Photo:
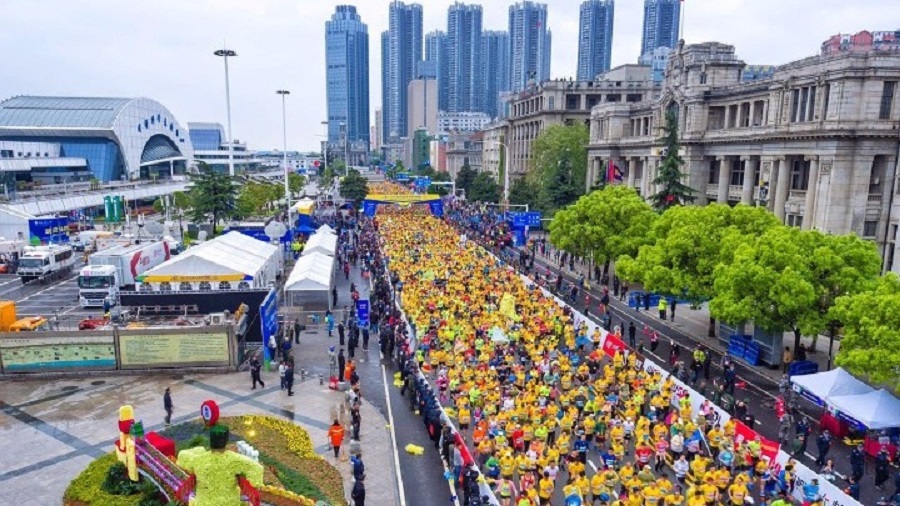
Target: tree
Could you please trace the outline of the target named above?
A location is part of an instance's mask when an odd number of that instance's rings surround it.
[[[480,172],[473,180],[467,193],[467,199],[476,202],[497,202],[500,197],[500,190],[498,185],[490,173]]]
[[[173,209],[178,218],[179,222],[180,237],[183,238],[184,233],[183,220],[184,216],[192,206],[192,200],[190,194],[183,191],[173,192],[172,199]]]
[[[731,263],[734,251],[740,245],[753,239],[774,227],[781,226],[777,218],[763,208],[740,205],[732,207],[720,204],[711,204],[707,206],[677,206],[667,209],[652,226],[646,245],[640,248],[637,256],[627,255],[616,257],[616,274],[625,279],[641,282],[646,290],[684,298],[696,304],[712,299],[715,294],[715,270],[717,266]],[[715,337],[715,320],[710,318],[709,335]]]
[[[162,196],[153,201],[152,206],[156,214],[164,214],[166,206]]]
[[[274,203],[284,197],[283,184],[271,183],[261,183],[253,181],[249,181],[242,186],[236,201],[237,210],[236,214],[242,218],[261,215],[272,208]]]
[[[327,165],[320,176],[323,187],[330,188],[333,184],[336,177],[335,169],[333,165]]]
[[[212,170],[207,164],[200,162],[198,173],[191,176],[193,184],[191,194],[193,219],[197,222],[208,220],[213,224],[213,235],[220,220],[224,220],[236,215],[236,201],[237,189],[233,179],[230,175]]]
[[[471,190],[472,184],[478,175],[467,163],[458,171],[455,182],[458,189],[463,189],[468,197]]]
[[[350,169],[348,175],[344,177],[340,184],[339,191],[340,195],[346,199],[356,201],[358,202],[364,200],[368,192],[367,180],[362,176],[358,170],[354,169]]]
[[[537,190],[537,207],[546,212],[552,212],[573,203],[585,193],[587,158],[586,146],[589,142],[589,133],[587,127],[580,123],[573,125],[555,125],[545,128],[533,142],[530,168],[527,177]]]
[[[450,193],[450,187],[446,185],[431,185],[428,189],[429,193],[443,196]],[[450,174],[446,171],[435,172],[432,178],[432,182],[450,182],[452,179]]]
[[[510,186],[509,195],[509,203],[513,205],[527,205],[532,208],[537,208],[537,198],[538,188],[526,178],[516,178]]]
[[[900,366],[900,280],[895,273],[890,273],[878,279],[875,289],[851,295],[840,296],[836,301],[832,316],[843,324],[843,337],[836,362],[855,374],[867,376],[871,381],[876,383],[889,382],[897,387],[897,377]]]
[[[292,172],[290,172],[288,176],[288,184],[289,190],[292,195],[300,193],[306,184],[306,178],[302,175]]]
[[[679,153],[680,147],[678,136],[678,121],[674,110],[669,110],[666,115],[666,125],[664,129],[664,136],[660,139],[663,143],[665,156],[658,169],[657,176],[653,183],[660,186],[660,191],[650,197],[653,207],[662,211],[672,206],[686,204],[695,200],[694,189],[683,183],[683,174],[680,168],[685,164]]]
[[[873,287],[881,268],[881,263],[874,244],[852,235],[837,236],[823,234],[817,231],[800,231],[793,227],[779,226],[770,229],[754,241],[740,245],[734,253],[734,261],[729,265],[718,265],[715,275],[715,295],[710,303],[710,313],[727,322],[736,324],[750,321],[767,332],[794,332],[794,347],[799,347],[801,335],[818,336],[831,322],[834,316],[830,313],[835,301],[839,296],[855,294]]]
[[[631,188],[619,185],[609,185],[603,189],[581,197],[576,203],[557,212],[549,226],[551,243],[570,253],[588,258],[597,263],[603,263],[607,265],[609,261],[623,255],[637,255],[639,247],[647,243],[650,236],[650,230],[657,216],[650,206]]]

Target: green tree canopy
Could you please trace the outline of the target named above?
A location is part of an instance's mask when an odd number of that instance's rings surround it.
[[[289,191],[293,194],[297,194],[302,191],[303,188],[306,184],[306,178],[302,175],[298,174],[294,172],[290,172],[288,176],[288,183]]]
[[[549,226],[551,242],[558,247],[573,254],[589,258],[598,263],[606,263],[622,255],[636,255],[639,247],[647,243],[653,223],[658,216],[641,197],[631,188],[620,185],[610,185],[581,197],[576,203],[557,212]]]
[[[451,189],[449,186],[441,185],[431,185],[428,189],[429,193],[443,196],[449,194]],[[435,172],[431,178],[432,182],[450,182],[452,178],[448,171],[441,171],[439,172]]]
[[[536,186],[532,184],[528,178],[515,178],[511,185],[509,192],[509,203],[513,205],[528,205],[532,208],[537,208],[537,198],[538,190]]]
[[[579,123],[572,125],[555,125],[545,128],[533,142],[531,152],[531,163],[527,177],[532,185],[538,189],[537,200],[538,208],[549,213],[573,203],[585,192],[587,161],[587,145],[589,141],[589,132],[585,125]]]
[[[684,176],[681,169],[685,163],[679,154],[680,146],[678,135],[678,121],[674,111],[670,110],[666,115],[666,124],[664,128],[664,137],[660,139],[664,146],[664,158],[658,169],[657,176],[653,183],[660,186],[660,191],[650,197],[653,207],[661,211],[673,206],[686,204],[695,200],[694,189],[683,183]]]
[[[199,168],[199,172],[191,177],[193,185],[191,190],[192,214],[194,221],[199,222],[208,221],[212,223],[214,230],[220,221],[233,217],[236,213],[236,205],[237,187],[233,179],[230,175],[212,170],[209,166],[201,162]]]
[[[900,369],[900,278],[895,274],[889,272],[886,276],[879,278],[875,287],[871,290],[851,295],[842,296],[837,299],[833,311],[834,318],[843,323],[843,338],[836,362],[855,374],[866,376],[873,382],[890,382],[896,389],[898,373]]]
[[[364,200],[368,192],[367,180],[362,176],[358,170],[354,169],[350,169],[348,175],[344,177],[340,184],[339,191],[340,195],[346,199],[353,200],[358,202]]]
[[[767,332],[793,331],[795,338],[794,347],[798,347],[801,335],[816,336],[824,330],[835,316],[830,313],[835,300],[842,295],[851,295],[872,288],[880,271],[881,263],[874,244],[863,240],[854,235],[828,235],[815,231],[800,231],[793,227],[779,226],[770,229],[755,240],[738,246],[732,264],[720,264],[715,271],[715,295],[710,304],[711,315],[733,324],[751,321]]]
[[[323,187],[329,188],[333,184],[336,177],[335,169],[332,164],[324,168],[320,177]]]
[[[463,189],[468,197],[471,190],[471,186],[477,175],[477,174],[467,163],[458,171],[455,182],[458,189]]]
[[[715,269],[718,265],[730,263],[736,247],[779,225],[778,220],[763,208],[740,205],[733,207],[716,203],[705,206],[676,206],[665,211],[652,227],[648,245],[641,247],[636,257],[627,255],[617,259],[616,271],[619,276],[629,280],[641,282],[647,290],[686,298],[697,302],[711,299],[714,294]]]
[[[467,193],[467,199],[476,202],[498,202],[500,198],[500,190],[498,185],[490,173],[484,172],[480,172],[473,180]]]
[[[283,183],[261,183],[253,181],[249,181],[242,185],[237,197],[236,204],[236,215],[243,218],[254,216],[261,216],[267,213],[271,209],[273,204],[284,197]]]

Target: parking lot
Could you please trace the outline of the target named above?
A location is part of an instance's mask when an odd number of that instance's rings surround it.
[[[56,315],[64,322],[68,320],[79,319],[83,316],[92,314],[97,315],[103,311],[98,308],[84,309],[79,306],[78,301],[77,270],[65,278],[44,282],[36,281],[23,285],[18,276],[7,274],[0,275],[0,300],[12,300],[16,302],[17,314],[21,316],[43,316],[50,317]]]

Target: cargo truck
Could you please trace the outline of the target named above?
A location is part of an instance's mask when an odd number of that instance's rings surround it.
[[[68,275],[71,271],[76,260],[71,247],[67,245],[47,245],[43,246],[33,246],[25,247],[18,263],[17,273],[23,284],[37,279],[41,280],[54,279]]]
[[[103,307],[105,301],[111,307],[117,303],[119,290],[133,289],[137,278],[149,270],[170,259],[170,250],[165,240],[127,246],[118,246],[90,255],[87,266],[81,269],[78,279],[80,306],[85,307]]]

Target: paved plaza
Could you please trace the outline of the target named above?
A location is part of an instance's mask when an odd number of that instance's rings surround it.
[[[0,504],[23,506],[44,506],[60,504],[66,487],[92,460],[113,449],[113,442],[117,435],[118,407],[124,404],[134,405],[136,419],[143,420],[148,430],[162,430],[164,417],[162,398],[165,387],[170,387],[175,407],[173,424],[197,418],[203,400],[213,399],[220,405],[222,416],[234,416],[244,414],[266,414],[290,420],[308,430],[318,453],[341,470],[348,497],[352,481],[349,462],[337,462],[329,455],[326,432],[343,399],[343,395],[319,385],[317,375],[295,384],[295,396],[289,397],[280,389],[276,373],[264,373],[265,389],[250,390],[249,373],[235,373],[226,375],[144,376],[112,376],[68,380],[3,382],[0,403],[0,444],[6,450],[0,454]],[[366,400],[362,409],[362,449],[367,471],[367,498],[374,504],[397,504],[396,472],[393,464],[390,436],[385,418]]]

